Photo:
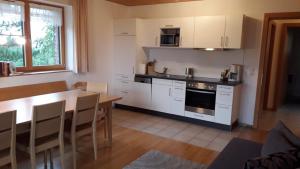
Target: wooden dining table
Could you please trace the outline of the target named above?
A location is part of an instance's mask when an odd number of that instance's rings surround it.
[[[8,111],[17,110],[16,125],[17,123],[17,134],[27,129],[28,131],[28,127],[32,119],[33,106],[45,104],[65,100],[66,102],[66,113],[70,113],[74,112],[76,105],[77,97],[81,96],[85,96],[90,95],[95,93],[91,92],[76,90],[71,90],[69,91],[60,92],[54,93],[41,95],[23,98],[5,101],[0,102],[0,112],[4,112]],[[116,96],[112,96],[104,94],[100,94],[99,104],[99,108],[103,109],[103,110],[107,111],[108,115],[108,123],[109,128],[108,135],[108,143],[110,147],[112,144],[112,106],[114,101],[121,100],[123,98]]]

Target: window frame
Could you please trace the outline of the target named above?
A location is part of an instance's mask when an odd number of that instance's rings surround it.
[[[24,26],[24,37],[26,41],[25,45],[24,46],[24,66],[22,67],[17,67],[17,72],[32,72],[45,71],[62,70],[66,70],[65,46],[65,20],[64,7],[62,6],[44,3],[42,2],[33,1],[29,0],[17,0],[24,2],[24,19],[25,17]],[[33,66],[32,57],[32,48],[31,37],[30,16],[30,3],[41,5],[49,6],[59,8],[63,9],[62,10],[62,25],[60,29],[60,46],[61,60],[61,64],[59,65],[39,66]]]

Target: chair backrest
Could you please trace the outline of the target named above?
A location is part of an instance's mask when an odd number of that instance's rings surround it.
[[[107,83],[101,83],[87,82],[87,89],[85,90],[92,92],[96,92],[102,94],[107,94],[108,90],[108,86]]]
[[[54,135],[56,133],[58,138],[59,137],[63,138],[64,126],[65,106],[65,101],[60,101],[58,102],[57,102],[41,105],[34,106],[33,110],[33,114],[31,126],[31,131],[30,142],[31,146],[35,146],[35,140],[41,138]]]
[[[100,95],[101,94],[98,93],[94,94],[86,96],[82,96],[77,98],[76,109],[73,116],[73,123],[72,121],[73,127],[75,127],[81,125],[87,124],[95,122],[96,117],[96,113],[98,109],[99,99]]]
[[[0,151],[8,149],[13,149],[13,152],[15,148],[16,126],[16,111],[8,111],[10,112],[6,112],[0,113]]]

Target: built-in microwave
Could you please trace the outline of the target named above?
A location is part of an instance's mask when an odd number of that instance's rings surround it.
[[[179,47],[180,43],[180,28],[161,28],[160,42],[160,46],[167,47]]]

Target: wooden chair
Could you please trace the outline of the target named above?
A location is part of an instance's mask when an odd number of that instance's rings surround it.
[[[17,167],[16,158],[16,146],[15,148],[16,142],[16,111],[12,111],[8,112],[0,113],[0,167],[6,165],[11,164],[11,168],[14,169],[18,168]]]
[[[63,138],[64,130],[65,104],[65,101],[56,102],[42,105],[34,106],[33,110],[30,133],[27,133],[17,136],[17,148],[30,154],[31,163],[32,169],[36,169],[36,154],[44,151],[44,163],[46,169],[47,167],[47,150],[50,155],[50,167],[53,168],[52,152],[51,149],[59,146],[60,150],[61,162],[61,167],[64,168],[64,136]]]
[[[87,82],[86,87],[86,91],[95,92],[102,94],[107,94],[108,92],[108,84],[106,83],[101,83]],[[102,108],[101,107],[97,113],[97,121],[100,125],[104,124],[104,136],[107,137],[108,130],[109,126],[108,121],[108,113],[107,115],[108,110]]]
[[[96,127],[96,115],[98,108],[100,94],[98,93],[93,95],[78,97],[77,100],[76,107],[72,120],[71,129],[70,133],[69,134],[67,130],[66,132],[66,136],[70,136],[71,140],[73,155],[73,168],[76,169],[77,165],[76,160],[76,139],[91,134],[93,139],[94,154],[94,158],[96,161],[97,157],[97,148]]]

